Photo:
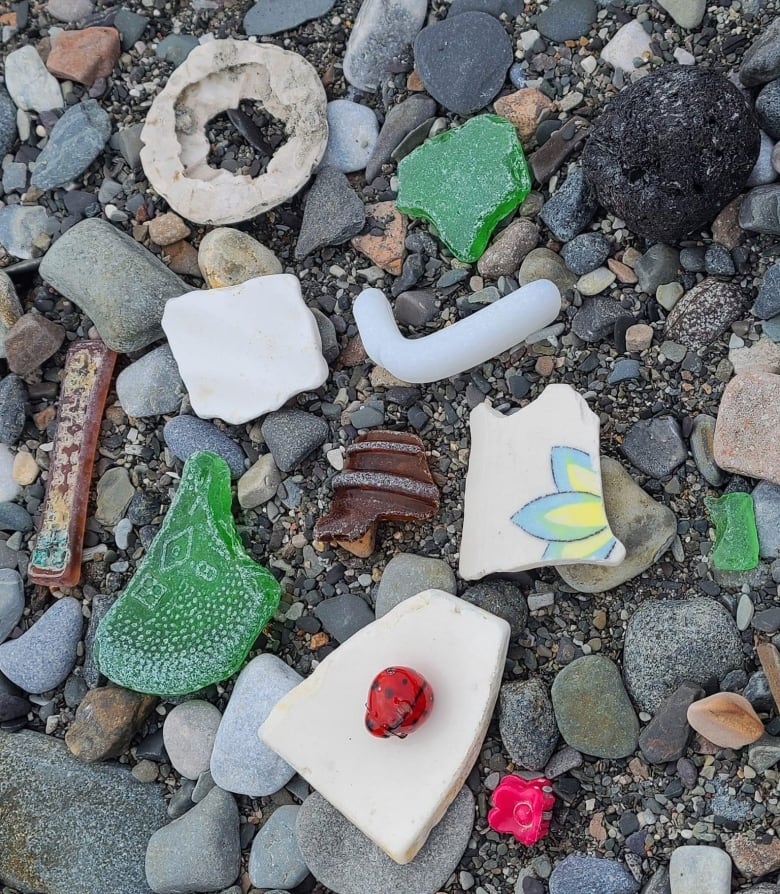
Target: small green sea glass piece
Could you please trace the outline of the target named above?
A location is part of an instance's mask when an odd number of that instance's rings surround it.
[[[474,262],[482,255],[496,226],[524,200],[531,190],[531,176],[514,126],[504,118],[487,114],[474,117],[464,124],[429,139],[400,162],[398,167],[399,189],[396,203],[398,210],[413,217],[423,218],[432,224],[449,250],[461,261]]]
[[[238,670],[256,639],[279,605],[280,587],[273,575],[246,555],[231,514],[231,472],[226,462],[211,452],[199,452],[188,457],[180,484],[160,530],[131,582],[100,623],[93,648],[98,667],[112,682],[139,692],[167,696],[187,694],[229,677]]]
[[[717,569],[728,571],[746,571],[755,568],[759,561],[759,543],[755,517],[753,498],[750,494],[736,492],[725,494],[719,498],[709,498],[705,501],[715,527],[716,537],[712,553],[713,566]]]

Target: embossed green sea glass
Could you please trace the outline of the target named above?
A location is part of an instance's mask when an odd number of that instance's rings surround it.
[[[270,572],[253,561],[244,550],[231,514],[230,469],[223,459],[208,451],[192,454],[185,464],[180,485],[160,530],[131,582],[99,625],[94,645],[97,666],[112,681],[131,690],[165,696],[187,694],[229,677],[238,670],[254,642],[278,606],[281,588]]]
[[[482,255],[497,224],[520,204],[531,190],[531,176],[514,127],[509,121],[494,115],[480,115],[457,127],[429,139],[400,162],[398,168],[399,188],[396,204],[400,211],[413,217],[423,218],[432,224],[447,247],[461,261],[474,262]]]
[[[759,544],[752,496],[747,493],[729,493],[717,498],[709,498],[705,501],[715,528],[716,538],[712,553],[712,563],[716,569],[730,571],[746,571],[757,567],[759,559]]]

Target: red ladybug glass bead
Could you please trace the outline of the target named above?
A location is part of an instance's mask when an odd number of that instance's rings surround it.
[[[371,683],[366,706],[365,723],[367,730],[374,736],[384,738],[392,736],[403,738],[416,729],[429,717],[433,704],[433,692],[430,685],[421,674],[411,668],[400,666],[392,666],[380,671]]]

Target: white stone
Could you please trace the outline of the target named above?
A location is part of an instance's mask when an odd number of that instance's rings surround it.
[[[321,167],[331,166],[344,173],[348,173],[364,170],[370,158],[377,140],[379,129],[376,113],[369,107],[347,100],[334,100],[327,104],[327,115],[329,134],[327,147],[321,163]]]
[[[561,299],[559,289],[549,280],[537,280],[515,291],[454,324],[422,338],[406,339],[400,333],[395,322],[392,307],[380,289],[366,289],[355,300],[353,312],[365,350],[371,359],[407,383],[426,383],[454,376],[504,352],[553,321],[560,311]]]
[[[315,68],[300,55],[269,44],[227,39],[215,40],[195,48],[170,77],[149,110],[140,138],[145,145],[140,154],[144,171],[154,189],[180,214],[197,223],[217,225],[247,220],[265,212],[295,195],[306,183],[321,159],[327,145],[326,95]],[[270,114],[284,122],[287,139],[270,160],[266,172],[254,178],[211,167],[208,163],[210,145],[204,130],[209,121],[226,110],[238,107],[242,100],[255,100]]]
[[[0,444],[0,502],[13,501],[18,494],[20,489],[18,483],[14,480],[13,473],[14,456],[9,448],[5,444]]]
[[[706,0],[659,0],[659,5],[668,12],[677,24],[684,29],[691,30],[696,28],[700,25],[706,9]]]
[[[57,80],[49,73],[35,48],[29,44],[10,53],[5,59],[5,81],[8,92],[19,109],[26,111],[32,110],[39,112],[63,108],[64,103],[61,89]]]
[[[192,292],[170,299],[165,306],[162,324],[196,415],[207,419],[218,417],[231,424],[241,424],[280,407],[293,395],[322,386],[328,375],[328,367],[322,355],[320,336],[315,318],[303,301],[298,278],[287,273],[254,278],[238,286]]]
[[[443,591],[427,590],[403,602],[386,615],[360,630],[322,661],[312,675],[279,702],[260,729],[261,738],[299,772],[327,800],[397,863],[410,863],[461,788],[478,755],[491,718],[501,680],[510,632],[508,623]],[[426,722],[405,739],[373,737],[364,726],[365,703],[371,682],[379,670],[395,665],[412,667],[425,677],[434,691],[434,707]]]
[[[696,61],[694,56],[682,47],[677,47],[674,51],[673,55],[676,62],[681,65],[694,65]]]
[[[710,846],[679,846],[672,854],[669,866],[669,881],[672,894],[730,894],[731,888],[732,860],[724,850]]]
[[[640,22],[634,19],[620,28],[616,34],[601,51],[601,59],[613,67],[630,72],[634,70],[634,58],[643,58],[643,53],[650,53],[650,38]]]
[[[567,384],[549,385],[535,402],[507,417],[483,403],[471,411],[470,422],[472,446],[466,483],[464,517],[459,572],[464,579],[473,580],[495,572],[514,572],[537,567],[573,564],[619,565],[625,557],[625,549],[610,529],[603,502],[599,447],[599,420],[581,396]]]

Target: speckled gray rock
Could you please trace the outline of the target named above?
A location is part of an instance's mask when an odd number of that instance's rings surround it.
[[[741,204],[739,214],[739,225],[743,230],[772,235],[780,235],[780,184],[770,184],[752,189],[745,195]]]
[[[240,446],[230,437],[210,422],[193,416],[181,415],[167,422],[163,430],[163,436],[166,444],[178,459],[184,461],[193,453],[200,451],[210,451],[222,457],[228,464],[233,478],[238,478],[243,474],[245,455]]]
[[[778,521],[780,517],[780,486],[767,481],[761,481],[752,491],[761,558],[776,559],[780,554],[780,525]]]
[[[7,678],[27,692],[42,693],[54,689],[64,681],[75,665],[83,620],[79,601],[71,597],[64,597],[51,606],[21,637],[0,644],[0,670]]]
[[[654,764],[664,764],[677,760],[684,755],[693,731],[687,722],[687,709],[695,701],[704,696],[704,690],[694,684],[684,683],[662,702],[651,721],[642,731],[639,738],[639,745],[646,760]]]
[[[23,691],[8,680],[0,672],[0,723],[23,717],[31,710],[31,704],[24,696]]]
[[[189,894],[193,892],[213,892],[226,887],[234,882],[240,870],[239,814],[233,795],[215,786],[204,799],[181,817],[151,835],[146,853],[145,865],[147,882],[156,894]]]
[[[435,894],[444,884],[457,865],[468,843],[474,823],[474,797],[468,788],[463,787],[412,862],[401,866],[384,853],[316,792],[305,800],[298,815],[296,830],[299,845],[307,866],[321,884],[341,894],[387,894],[391,892],[414,892],[418,894]]]
[[[601,457],[602,483],[606,510],[611,529],[626,550],[626,558],[617,566],[575,564],[558,566],[556,570],[566,582],[580,592],[594,593],[605,592],[637,576],[653,565],[668,549],[677,534],[677,519],[669,508],[654,500],[638,486],[620,463],[608,457]]]
[[[348,100],[340,99],[329,102],[327,106],[328,140],[325,152],[321,164],[323,168],[332,167],[343,173],[348,173],[364,170],[373,152],[378,137],[379,127],[375,112],[370,107]]]
[[[269,414],[262,423],[261,432],[279,470],[288,472],[297,467],[315,450],[325,442],[329,432],[328,426],[324,419],[307,412],[295,409],[284,409]]]
[[[604,263],[608,257],[611,249],[611,242],[602,233],[588,232],[576,236],[562,247],[560,254],[569,270],[579,276],[586,274],[596,269]]]
[[[687,452],[678,421],[669,415],[640,421],[634,424],[625,435],[621,447],[623,453],[629,461],[641,471],[655,478],[664,478],[687,459]]]
[[[17,137],[16,106],[5,88],[0,87],[0,159],[11,151],[15,143]]]
[[[641,604],[628,623],[624,640],[623,671],[628,691],[641,710],[654,714],[664,699],[685,681],[701,685],[714,677],[720,680],[730,671],[742,667],[743,659],[740,636],[733,618],[725,608],[710,598],[695,597],[678,600],[649,600]]]
[[[753,314],[764,321],[780,314],[780,262],[776,262],[767,268],[758,291],[758,295],[752,309]]]
[[[24,313],[14,286],[13,282],[5,272],[0,271],[0,358],[6,358],[5,339],[8,332]]]
[[[587,343],[600,342],[613,337],[615,325],[620,321],[627,321],[632,319],[631,313],[624,309],[618,300],[611,297],[597,296],[584,299],[581,306],[577,311],[572,322],[572,331],[580,338]]]
[[[739,75],[741,82],[746,86],[751,87],[766,83],[780,77],[780,19],[775,18],[759,34],[746,51],[743,57]]]
[[[64,186],[82,174],[103,149],[111,134],[111,117],[94,99],[87,99],[67,109],[52,130],[48,141],[38,157],[31,179],[31,185],[45,191]]]
[[[737,285],[708,277],[696,285],[680,298],[667,317],[665,328],[665,336],[669,339],[684,345],[695,350],[709,345],[722,334],[731,323],[740,318],[745,309],[746,297]]]
[[[558,187],[550,199],[545,203],[539,216],[558,241],[567,242],[583,231],[593,218],[598,208],[594,193],[586,182],[581,167],[576,167],[568,175],[562,186]]]
[[[429,25],[416,36],[414,47],[415,66],[428,93],[447,110],[463,116],[471,115],[483,108],[496,97],[505,81],[507,72],[513,60],[512,44],[502,25],[492,16],[483,12],[467,12]]]
[[[629,756],[636,750],[639,732],[639,722],[625,688],[618,668],[608,657],[597,655],[589,655],[576,659],[559,671],[552,685],[551,694],[557,725],[561,735],[568,745],[585,754],[603,758],[616,759]]]
[[[12,446],[16,445],[23,431],[26,416],[28,396],[26,386],[21,377],[10,373],[0,381],[0,443]]]
[[[30,259],[34,256],[35,244],[39,237],[45,233],[49,217],[45,209],[41,206],[19,205],[11,205],[0,208],[0,244],[10,256],[20,259]]]
[[[521,636],[528,618],[528,605],[525,597],[519,587],[508,581],[492,580],[470,586],[461,594],[461,598],[505,620],[509,623],[513,639]]]
[[[548,763],[555,749],[559,735],[552,704],[545,685],[537,677],[528,680],[506,683],[500,688],[499,703],[499,730],[505,750],[514,763],[528,770],[542,770]]]
[[[211,773],[217,785],[229,791],[256,797],[273,795],[294,776],[295,770],[258,738],[257,731],[278,701],[304,678],[273,654],[265,653],[253,659],[244,667],[235,684],[217,733],[211,757]]]
[[[144,854],[150,836],[166,821],[165,800],[157,785],[140,786],[127,769],[114,764],[84,764],[72,756],[60,739],[25,730],[15,734],[0,733],[0,839],[7,845],[0,849],[0,877],[7,884],[22,891],[45,891],[49,894],[105,894],[116,889],[120,878],[123,891],[148,894],[143,868]]]
[[[216,706],[202,699],[192,699],[175,706],[166,717],[163,728],[163,735],[165,747],[173,768],[184,777],[194,780],[209,769],[213,746],[222,715]]]
[[[307,21],[326,15],[333,7],[335,0],[263,0],[250,7],[243,20],[243,30],[248,35],[271,35],[294,28]]]
[[[186,391],[175,360],[169,346],[165,344],[151,351],[124,369],[117,377],[116,384],[117,396],[123,409],[128,416],[139,418],[178,412]]]
[[[0,644],[4,641],[15,628],[22,616],[25,604],[23,582],[17,571],[10,569],[0,569]]]
[[[88,219],[73,226],[53,244],[41,263],[40,276],[59,292],[80,307],[94,323],[101,337],[109,347],[122,354],[140,350],[162,337],[161,319],[166,300],[190,291],[190,287],[136,241],[104,220]]]
[[[332,167],[320,169],[306,198],[301,226],[295,250],[295,258],[299,260],[326,246],[341,244],[361,231],[365,223],[365,209],[362,201],[351,187],[345,175]]]
[[[11,502],[0,502],[0,530],[13,532],[17,531],[24,532],[31,530],[32,526],[32,520],[29,513],[21,505]]]
[[[545,37],[553,41],[558,42],[569,40],[576,40],[585,35],[596,20],[597,8],[594,0],[558,0],[550,5],[537,17],[535,24],[538,31]]]
[[[300,884],[309,873],[296,839],[295,828],[297,816],[300,809],[297,805],[284,805],[277,807],[259,830],[252,844],[248,868],[250,880],[254,886],[264,889],[271,888],[291,889]]]
[[[457,594],[457,585],[454,572],[446,562],[439,558],[402,553],[393,557],[385,567],[375,597],[375,613],[377,618],[382,617],[403,601],[427,589],[439,589],[453,594]]]
[[[572,854],[556,865],[549,879],[549,894],[636,894],[639,889],[639,884],[621,862],[597,857],[577,854]]]
[[[374,621],[374,613],[364,600],[356,594],[344,593],[324,600],[315,607],[315,615],[321,622],[324,628],[333,638],[342,643],[359,630]]]
[[[390,110],[386,116],[365,169],[366,182],[371,183],[379,173],[383,164],[389,162],[392,153],[405,137],[436,114],[436,102],[429,97],[419,94],[413,94]]]

